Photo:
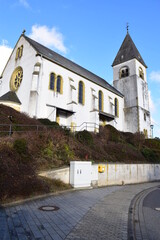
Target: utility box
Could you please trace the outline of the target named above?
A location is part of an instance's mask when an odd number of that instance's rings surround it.
[[[91,166],[91,162],[85,161],[71,161],[70,164],[70,183],[74,188],[78,188],[89,187],[91,186],[91,170],[92,172]]]
[[[105,171],[105,165],[98,165],[98,172],[100,173],[104,173]]]

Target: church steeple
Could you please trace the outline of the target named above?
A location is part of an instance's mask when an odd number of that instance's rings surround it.
[[[124,125],[125,131],[136,133],[134,132],[143,132],[147,135],[150,131],[150,121],[149,102],[147,82],[146,73],[146,69],[147,67],[145,63],[135,45],[128,31],[128,24],[127,27],[127,33],[123,42],[116,56],[112,65],[113,67],[113,83],[114,87],[124,95]]]
[[[127,33],[123,42],[113,62],[112,67],[116,65],[120,64],[124,62],[126,62],[135,58],[136,59],[145,67],[147,68],[147,67],[144,61],[135,45],[132,39],[129,34],[128,30],[128,26],[127,28]]]

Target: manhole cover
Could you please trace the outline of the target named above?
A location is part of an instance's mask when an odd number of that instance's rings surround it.
[[[156,211],[160,211],[160,208],[155,208]]]
[[[39,210],[46,211],[55,211],[59,210],[59,207],[55,206],[43,206],[39,207]]]

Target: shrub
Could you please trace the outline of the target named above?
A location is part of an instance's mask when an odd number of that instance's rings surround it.
[[[22,138],[18,139],[16,139],[13,144],[13,147],[16,151],[17,152],[21,155],[25,155],[27,152],[27,143],[26,139]]]
[[[58,159],[63,160],[63,161],[65,164],[69,164],[70,160],[73,160],[74,158],[74,152],[70,149],[69,145],[65,143],[64,145],[59,146],[59,147],[56,152],[56,155]]]
[[[117,129],[110,125],[108,125],[104,126],[104,127],[100,129],[100,133],[105,136],[107,142],[108,141],[117,142],[121,142],[123,141],[123,137],[122,135]]]
[[[38,119],[40,123],[42,123],[44,125],[51,126],[57,128],[59,127],[59,124],[56,122],[48,120],[50,119],[45,118],[41,118],[39,119]]]
[[[39,180],[36,175],[35,170],[33,166],[29,161],[23,162],[20,157],[16,150],[10,146],[5,144],[4,144],[0,146],[0,200],[4,200],[9,198],[13,198],[19,196],[27,196],[35,192],[39,192],[45,189],[43,184]]]
[[[146,139],[145,142],[145,146],[147,146],[147,147],[160,150],[160,140],[158,139]]]
[[[46,145],[42,151],[42,155],[43,157],[52,158],[53,156],[53,142],[51,141],[50,140],[48,144],[47,145],[47,147]]]
[[[123,136],[123,138],[126,143],[134,145],[134,134],[130,132],[121,132],[121,133]]]
[[[85,130],[83,131],[81,131],[76,134],[76,136],[77,140],[83,144],[89,145],[89,146],[93,145],[93,138],[91,133]]]
[[[143,145],[145,141],[145,137],[143,133],[142,133],[136,132],[138,133],[134,133],[133,136],[133,140],[132,144],[138,148],[140,150]]]
[[[18,124],[33,125],[37,125],[41,123],[36,119],[32,118],[31,118],[24,113],[16,111],[16,110],[10,107],[6,106],[2,104],[0,104],[0,122],[4,124],[4,123],[7,124]]]
[[[71,188],[72,187],[68,184],[65,184],[65,183],[58,179],[50,179],[45,177],[41,177],[44,182],[49,186],[49,190],[52,192],[54,192],[58,190],[62,190]]]
[[[157,153],[153,150],[149,148],[146,147],[141,150],[141,151],[143,155],[146,159],[148,161],[151,163],[156,163],[160,162],[160,159]]]
[[[71,133],[69,128],[67,127],[63,127],[63,129],[65,136],[70,136],[70,132]]]

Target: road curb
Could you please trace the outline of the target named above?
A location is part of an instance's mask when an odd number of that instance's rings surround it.
[[[159,186],[153,186],[155,187],[151,187],[144,190],[135,195],[135,196],[132,200],[129,208],[128,217],[128,240],[129,240],[148,239],[147,234],[146,228],[144,224],[143,209],[142,211],[143,206],[143,202],[145,197],[151,192]]]
[[[50,196],[54,196],[55,194],[55,196],[66,193],[75,191],[75,189],[69,189],[61,191],[60,191],[44,194],[40,195],[27,198],[18,200],[16,201],[11,202],[3,204],[0,204],[1,207],[9,207],[14,206],[20,204],[21,204],[34,200],[42,199]]]
[[[49,193],[35,196],[23,199],[22,199],[15,201],[3,204],[0,204],[0,207],[9,207],[14,206],[16,205],[25,203],[30,201],[35,200],[46,198],[52,196],[56,196],[58,195],[67,193],[76,191],[87,190],[91,190],[94,188],[92,187],[87,187],[83,188],[72,188],[65,190],[54,192]]]

